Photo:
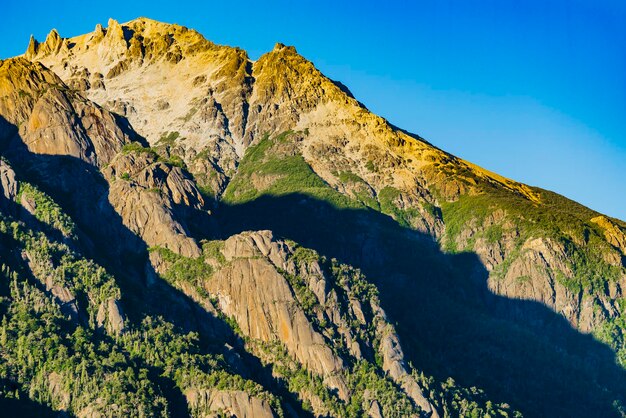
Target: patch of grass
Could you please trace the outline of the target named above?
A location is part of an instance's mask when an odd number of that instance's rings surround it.
[[[198,112],[199,108],[198,104],[194,104],[189,111],[183,118],[183,120],[185,123],[190,121],[193,116]]]
[[[143,147],[140,143],[136,142],[130,142],[132,143],[125,144],[122,149],[122,153],[126,155],[133,153],[140,154],[142,153],[147,154],[157,161],[186,170],[187,169],[186,165],[180,156],[176,155],[171,155],[169,159],[162,156],[156,151],[149,147]]]
[[[343,184],[353,184],[352,194],[355,199],[365,205],[375,210],[380,211],[380,205],[378,201],[369,191],[369,184],[355,173],[348,171],[342,171],[334,174]]]
[[[530,238],[541,238],[553,240],[563,246],[567,255],[566,259],[575,276],[571,278],[559,271],[555,272],[558,282],[573,292],[577,292],[584,288],[592,293],[602,292],[607,282],[617,280],[622,272],[621,268],[608,264],[603,257],[603,253],[612,249],[603,236],[603,231],[589,220],[598,214],[574,202],[550,192],[536,189],[541,195],[541,203],[532,202],[513,192],[494,187],[486,187],[484,193],[476,195],[464,195],[454,202],[443,202],[442,207],[443,217],[446,227],[446,250],[452,252],[456,251],[456,240],[460,233],[471,225],[478,229],[477,236],[484,236],[490,244],[500,241],[505,231],[501,225],[497,224],[481,230],[486,217],[499,209],[505,212],[507,221],[512,223],[519,234],[516,238],[516,247],[493,272],[503,278],[508,268],[515,259],[521,255],[520,246]]]
[[[369,207],[377,211],[380,211],[380,205],[378,200],[365,190],[357,190],[353,192],[354,197],[360,202]]]
[[[202,289],[203,281],[209,279],[213,272],[213,268],[204,262],[204,257],[193,258],[185,257],[163,247],[156,246],[149,249],[150,252],[156,252],[167,262],[171,264],[163,276],[169,283],[176,284],[182,282],[187,282],[196,286],[197,288]]]
[[[157,142],[158,145],[173,145],[178,138],[180,138],[180,133],[176,131],[172,131],[174,132],[167,132],[163,134]]]
[[[336,175],[342,183],[365,183],[365,182],[361,177],[350,171],[342,171],[336,174]]]
[[[205,257],[211,258],[217,260],[221,264],[226,263],[223,253],[224,245],[224,241],[214,240],[209,241],[204,241],[202,244],[202,250]]]
[[[150,155],[156,159],[160,158],[159,157],[158,153],[151,148],[147,147],[143,147],[139,142],[131,142],[124,145],[121,152],[125,155],[132,153],[145,153]]]
[[[501,225],[497,224],[495,224],[488,228],[484,233],[485,237],[489,243],[495,243],[501,240],[503,235],[503,229]]]
[[[447,245],[445,249],[450,252],[456,252],[456,239],[462,230],[468,227],[471,222],[477,222],[481,224],[486,216],[491,213],[493,209],[489,199],[483,199],[483,196],[474,196],[464,195],[454,202],[443,202],[442,207],[442,212],[443,218],[446,228],[446,239]]]
[[[159,158],[159,160],[173,166],[180,168],[187,171],[187,167],[183,160],[180,156],[174,154],[167,158]]]
[[[440,218],[442,217],[440,208],[431,203],[426,201],[422,201],[421,204],[425,211],[435,218]]]
[[[226,189],[223,195],[223,201],[230,204],[243,203],[253,200],[262,195],[269,195],[278,196],[293,193],[302,193],[328,202],[338,207],[364,207],[358,203],[346,197],[333,189],[313,171],[300,154],[290,155],[271,154],[267,151],[274,146],[287,140],[293,132],[286,132],[273,138],[266,134],[256,145],[249,147],[241,162],[237,173]],[[265,176],[275,179],[262,190],[257,190],[251,183],[252,175]]]
[[[390,186],[385,186],[378,194],[378,200],[380,207],[380,211],[392,217],[401,225],[405,227],[411,227],[413,219],[422,216],[418,208],[414,208],[400,209],[396,203],[396,200],[400,197],[401,193],[398,189]]]
[[[381,211],[386,214],[393,215],[398,209],[394,201],[394,200],[400,196],[400,191],[390,186],[385,186],[378,194],[378,200],[380,204]]]

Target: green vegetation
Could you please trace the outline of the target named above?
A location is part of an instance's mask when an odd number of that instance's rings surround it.
[[[446,225],[446,250],[451,252],[472,250],[476,237],[483,237],[490,243],[499,242],[507,231],[500,222],[486,228],[482,227],[487,217],[499,209],[506,214],[506,220],[513,223],[515,244],[515,248],[495,271],[498,276],[503,277],[511,263],[524,252],[520,249],[523,243],[532,238],[547,238],[562,245],[567,256],[567,262],[574,273],[574,277],[569,277],[563,272],[554,272],[561,283],[574,292],[579,292],[584,288],[592,294],[604,291],[606,283],[618,279],[623,269],[606,263],[602,254],[611,249],[598,226],[589,221],[596,213],[576,203],[546,191],[541,191],[541,203],[532,202],[511,191],[489,188],[487,192],[481,194],[460,196],[457,201],[444,203],[442,207],[444,220]],[[472,227],[479,231],[467,242],[465,248],[457,248],[457,238],[462,231]]]
[[[317,298],[310,288],[307,285],[302,277],[290,274],[285,271],[279,271],[286,278],[294,292],[299,303],[309,318],[315,316],[314,309],[319,303]]]
[[[350,185],[353,196],[360,203],[375,210],[380,210],[380,204],[372,194],[373,194],[369,185],[359,176],[349,171],[343,171],[333,174],[345,185]]]
[[[120,413],[126,416],[161,416],[167,409],[165,399],[148,378],[148,371],[130,360],[120,345],[98,331],[97,313],[100,306],[110,299],[119,299],[120,293],[113,280],[102,268],[72,252],[66,245],[49,241],[43,234],[26,228],[23,224],[2,217],[0,221],[0,239],[13,241],[27,256],[38,281],[46,278],[76,297],[77,313],[72,314],[51,295],[42,291],[39,286],[20,273],[21,267],[13,268],[3,264],[0,270],[1,317],[0,336],[0,382],[9,382],[19,390],[15,392],[5,387],[0,390],[4,396],[15,396],[25,392],[34,401],[74,413],[88,407],[105,415]],[[82,312],[89,320],[84,324],[76,319]]]
[[[327,201],[337,207],[362,207],[362,206],[330,188],[311,168],[300,154],[293,155],[267,152],[274,147],[280,147],[293,132],[286,132],[273,138],[267,135],[256,144],[248,148],[244,157],[240,163],[238,173],[229,184],[224,193],[222,200],[228,204],[239,204],[251,201],[262,195],[280,196],[298,192]],[[258,191],[250,180],[254,177],[263,177],[268,184]]]
[[[299,394],[303,409],[312,411],[310,403],[302,399],[302,396],[312,396],[318,399],[332,417],[360,417],[366,415],[371,400],[378,400],[384,416],[389,417],[404,417],[418,414],[419,410],[394,383],[384,376],[371,364],[365,361],[357,363],[351,370],[346,373],[346,382],[352,393],[348,402],[343,402],[324,382],[322,378],[308,371],[299,363],[292,358],[284,346],[277,342],[267,343],[251,340],[249,344],[262,353],[260,357],[269,360],[273,371],[285,381],[289,392]]]
[[[373,161],[369,160],[368,160],[365,165],[365,166],[369,171],[374,172],[378,172],[378,170]]]
[[[413,374],[416,379],[425,390],[431,400],[443,413],[442,417],[446,418],[455,417],[471,418],[486,417],[502,417],[519,418],[523,416],[520,412],[512,410],[508,404],[498,404],[489,400],[483,391],[475,387],[465,388],[458,385],[452,378],[448,378],[445,382],[438,383],[432,378],[425,377],[423,374]]]
[[[50,240],[46,235],[46,229],[36,230],[25,224],[0,215],[0,248],[3,252],[3,262],[10,261],[12,265],[0,264],[0,397],[11,399],[27,398],[37,403],[75,415],[87,410],[104,416],[161,417],[174,415],[172,399],[186,391],[239,390],[268,401],[278,416],[283,416],[280,400],[260,386],[233,373],[223,356],[209,353],[196,333],[185,333],[162,318],[145,316],[138,323],[125,318],[123,332],[108,329],[107,312],[102,310],[110,300],[120,301],[122,295],[114,277],[92,261],[86,259],[63,243]],[[211,267],[198,260],[180,257],[167,250],[156,249],[171,266],[165,277],[173,281],[205,278],[211,274]],[[205,252],[216,257],[223,244],[215,240],[204,243]],[[47,289],[51,286],[74,298],[69,303],[62,303]],[[194,416],[206,415],[211,406],[200,402],[189,409]],[[23,186],[22,193],[27,193],[39,201],[48,197],[30,186]],[[41,219],[56,226],[58,218],[42,211]],[[46,204],[55,211],[61,209],[50,202]],[[7,249],[21,255],[17,258],[8,253]],[[23,258],[28,259],[28,267],[20,262]]]
[[[426,212],[430,214],[433,218],[441,218],[441,212],[440,208],[429,202],[423,200],[422,205],[422,206]]]
[[[386,186],[378,193],[378,200],[380,203],[380,210],[381,212],[393,217],[401,226],[408,227],[412,226],[413,219],[422,216],[418,208],[413,208],[401,209],[398,207],[397,200],[402,192],[390,186]]]
[[[342,171],[340,172],[335,174],[339,179],[342,183],[364,183],[364,180],[359,176],[349,171]]]
[[[616,360],[622,367],[626,369],[626,301],[622,298],[617,301],[618,304],[622,309],[619,316],[607,320],[598,328],[594,332],[594,337],[610,346],[616,353]]]
[[[446,242],[447,246],[445,249],[450,252],[457,252],[457,247],[456,239],[460,234],[463,229],[469,226],[470,222],[474,222],[478,224],[482,224],[487,215],[491,213],[495,209],[492,205],[491,199],[487,198],[483,199],[483,195],[476,196],[462,195],[454,202],[443,202],[442,207],[443,219],[446,226]]]
[[[125,333],[121,338],[123,345],[128,348],[130,358],[143,362],[162,371],[162,376],[175,382],[177,387],[183,392],[188,390],[201,391],[205,390],[210,391],[214,390],[233,391],[239,390],[268,401],[274,410],[279,416],[283,416],[282,408],[278,399],[264,390],[260,385],[228,371],[227,363],[222,355],[208,354],[202,350],[200,340],[197,333],[182,334],[171,324],[160,318],[146,317],[136,329],[132,329]],[[204,415],[208,410],[209,405],[199,404],[190,409],[193,416]]]
[[[53,300],[35,287],[23,280],[14,272],[3,278],[10,281],[8,294],[4,298],[5,311],[0,328],[0,337],[2,345],[2,355],[0,363],[0,380],[13,383],[36,402],[65,410],[72,415],[86,408],[105,415],[121,414],[128,417],[161,416],[167,412],[167,404],[159,389],[148,379],[149,371],[130,360],[122,347],[108,338],[97,338],[93,331],[70,321]],[[3,387],[4,396],[12,395]]]
[[[173,145],[176,141],[176,140],[180,138],[180,133],[176,131],[172,131],[174,132],[165,132],[157,142],[157,145],[169,146]]]
[[[400,195],[400,191],[390,186],[386,186],[380,191],[378,195],[378,199],[380,204],[380,208],[382,212],[394,217],[396,220],[403,219],[402,213],[395,202],[395,201]]]
[[[34,216],[40,221],[59,231],[66,237],[71,237],[75,234],[76,226],[69,216],[64,213],[60,206],[55,203],[49,196],[30,184],[22,181],[19,185],[19,191],[17,199],[19,203],[24,199],[31,202],[34,207]]]
[[[222,197],[223,202],[229,204],[241,204],[252,201],[263,195],[280,196],[296,193],[307,195],[330,204],[336,208],[362,209],[368,207],[391,216],[403,226],[410,227],[414,219],[421,215],[418,208],[399,209],[394,200],[400,195],[400,191],[392,187],[383,188],[376,198],[371,195],[364,180],[350,171],[342,171],[335,174],[343,184],[356,184],[353,198],[346,196],[333,189],[316,174],[297,151],[289,150],[285,140],[295,133],[289,131],[272,138],[267,134],[256,144],[248,148],[236,175],[229,184]],[[252,179],[259,179],[256,183],[264,186],[258,191]]]
[[[164,161],[170,165],[178,167],[185,170],[187,169],[186,165],[181,157],[177,155],[173,154],[167,159],[161,160]]]
[[[204,257],[208,259],[212,259],[216,261],[220,264],[225,264],[226,262],[223,253],[224,245],[224,241],[214,240],[209,241],[202,241],[202,248]]]
[[[122,149],[122,153],[126,155],[130,153],[147,154],[151,158],[155,160],[169,165],[178,167],[186,170],[186,166],[184,162],[181,157],[177,155],[173,155],[168,158],[162,157],[157,151],[152,148],[148,147],[144,147],[138,142],[131,142],[124,145]],[[121,177],[125,179],[123,174]]]
[[[256,351],[263,353],[260,357],[271,361],[266,364],[271,367],[274,373],[281,377],[286,382],[289,392],[300,395],[304,393],[308,393],[316,396],[327,409],[335,416],[341,417],[346,416],[344,407],[341,401],[324,383],[321,377],[312,374],[290,356],[286,348],[278,342],[267,343],[256,340],[247,342]],[[306,410],[312,411],[310,404],[303,402],[302,406]]]
[[[498,242],[502,239],[503,233],[503,228],[500,224],[495,224],[490,227],[485,231],[484,235],[488,242],[493,244],[494,243]]]
[[[131,142],[124,145],[121,152],[126,155],[131,153],[135,153],[139,154],[143,153],[147,154],[155,159],[160,158],[157,152],[151,148],[142,146],[139,142]]]
[[[347,306],[340,304],[340,313],[342,320],[350,326],[350,334],[357,340],[370,347],[377,353],[380,341],[376,331],[376,323],[383,318],[375,318],[371,306],[379,304],[378,291],[374,285],[368,282],[358,269],[341,263],[334,259],[328,260],[312,250],[290,243],[294,249],[290,259],[296,266],[296,276],[282,272],[294,290],[299,304],[321,333],[326,336],[337,354],[352,365],[346,372],[346,382],[352,393],[349,402],[343,402],[330,394],[320,378],[313,375],[292,359],[284,348],[277,344],[272,345],[269,351],[266,346],[265,355],[274,354],[272,361],[275,372],[286,378],[290,391],[298,393],[307,392],[315,394],[335,417],[357,417],[365,415],[372,400],[377,400],[384,416],[401,417],[418,413],[418,410],[400,389],[385,374],[380,365],[364,359],[354,360],[349,352],[344,338],[336,328],[336,324],[327,318],[324,324],[320,324],[319,317],[324,315],[324,308],[313,293],[307,282],[299,273],[318,270],[312,266],[316,264],[321,267],[330,286],[341,296],[341,300],[360,302],[362,312],[366,317],[365,322],[355,316],[354,311]]]
[[[149,251],[157,253],[168,266],[166,273],[163,274],[163,278],[173,284],[184,282],[190,283],[201,289],[203,282],[211,277],[213,270],[211,266],[205,263],[204,257],[193,258],[185,257],[163,247],[152,247]]]
[[[5,234],[17,243],[29,260],[33,272],[46,279],[52,284],[61,286],[75,296],[79,310],[84,310],[88,315],[90,325],[95,327],[97,322],[96,318],[99,307],[110,299],[120,299],[120,292],[116,287],[113,279],[104,269],[93,262],[81,257],[69,248],[67,244],[49,240],[43,232],[34,231],[26,227],[21,223],[1,218],[0,223],[0,234]]]

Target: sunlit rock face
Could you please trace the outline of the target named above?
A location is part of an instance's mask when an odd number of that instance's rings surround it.
[[[620,416],[625,409],[623,290],[626,283],[626,225],[550,192],[515,182],[455,157],[368,111],[342,84],[328,79],[292,47],[279,44],[253,62],[242,49],[213,44],[191,29],[141,18],[121,24],[113,20],[85,35],[65,39],[54,29],[42,43],[32,38],[24,55],[0,62],[0,254],[2,329],[0,393],[11,393],[78,416],[341,416],[517,416],[518,410],[530,416]]]

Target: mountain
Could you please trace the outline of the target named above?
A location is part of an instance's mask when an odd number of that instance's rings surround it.
[[[326,77],[292,47],[280,44],[253,62],[242,49],[215,45],[188,28],[140,18],[121,25],[113,20],[85,35],[63,39],[54,29],[41,44],[32,37],[24,55],[0,62],[0,303],[0,404],[15,416],[336,417],[368,416],[475,417],[622,417],[626,415],[626,319],[623,293],[626,285],[626,224],[547,191],[512,181],[454,156],[372,114],[344,85]]]

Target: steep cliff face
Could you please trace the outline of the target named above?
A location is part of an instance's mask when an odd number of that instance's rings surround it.
[[[626,225],[552,193],[509,180],[449,154],[369,112],[344,86],[327,78],[292,47],[280,44],[253,63],[241,49],[215,45],[191,29],[142,18],[123,24],[111,20],[91,33],[67,39],[53,30],[42,44],[32,38],[23,57],[0,61],[0,142],[3,158],[0,162],[0,247],[1,271],[0,394],[5,398],[22,397],[77,416],[399,416],[519,416],[598,416],[625,416],[626,354],[623,295],[626,278]]]
[[[3,94],[0,104],[0,113],[7,127],[4,142],[6,153],[21,169],[69,202],[73,213],[82,225],[89,225],[124,249],[141,252],[141,241],[148,245],[163,245],[185,255],[196,256],[200,253],[198,246],[189,235],[184,218],[192,211],[206,212],[201,194],[191,179],[169,160],[160,159],[132,139],[139,138],[124,120],[83,97],[63,83],[58,77],[41,65],[18,58],[3,61],[0,73]],[[140,241],[134,238],[126,243],[127,229],[139,237]],[[94,213],[104,217],[104,222],[93,223]],[[60,170],[61,176],[49,176],[51,170]],[[116,227],[118,216],[122,222]]]
[[[158,249],[152,259],[162,274],[173,279],[174,285],[198,298],[204,293],[219,312],[235,322],[238,331],[245,340],[247,349],[271,367],[274,375],[284,380],[291,391],[302,370],[311,375],[298,385],[303,386],[297,395],[308,402],[316,415],[342,415],[346,405],[365,412],[373,400],[383,395],[391,398],[378,398],[377,402],[385,416],[400,412],[404,415],[418,415],[417,407],[430,416],[439,416],[406,364],[399,339],[377,299],[376,290],[356,269],[325,260],[313,251],[274,238],[269,230],[233,235],[210,252],[205,250],[204,261],[214,266],[214,271],[204,278],[191,274],[174,276],[167,273],[177,269],[176,263],[163,257],[163,250]],[[378,369],[383,376],[379,381],[359,381],[358,375],[364,366]]]
[[[273,418],[277,416],[271,408],[267,401],[258,398],[252,397],[245,391],[239,391],[189,390],[185,395],[192,411],[199,411],[198,416],[203,417],[208,417],[224,415],[246,418]]]
[[[243,240],[236,236],[225,242],[225,260],[231,263],[224,269],[220,269],[205,287],[207,291],[217,296],[220,310],[230,317],[234,317],[245,336],[265,342],[277,340],[284,344],[289,352],[295,356],[298,361],[317,374],[323,376],[331,387],[338,390],[339,397],[346,401],[348,393],[345,383],[334,377],[343,367],[343,363],[325,343],[322,335],[314,330],[302,309],[296,309],[297,302],[288,283],[270,261],[257,258],[264,255],[254,243],[255,238],[266,246],[272,245],[267,236],[252,235]],[[280,257],[278,245],[274,244],[270,251],[275,252],[274,257]],[[278,260],[284,266],[286,257]]]
[[[128,137],[118,125],[114,115],[82,97],[68,88],[60,78],[40,64],[31,62],[21,58],[2,61],[0,68],[0,93],[2,97],[0,104],[0,113],[5,119],[4,124],[9,123],[20,128],[15,136],[19,136],[29,151],[38,154],[65,155],[77,158],[90,164],[101,166],[107,163],[123,144],[129,141]],[[4,132],[5,140],[9,140],[10,132]]]
[[[159,161],[158,156],[141,147],[127,147],[102,171],[109,184],[109,201],[115,210],[120,215],[125,226],[139,237],[149,246],[163,246],[179,254],[190,257],[200,256],[200,250],[194,239],[189,236],[188,228],[185,224],[186,211],[204,211],[204,201],[194,182],[178,167]]]
[[[248,145],[270,133],[276,134],[289,130],[308,130],[311,134],[305,139],[302,154],[322,178],[332,184],[343,183],[332,174],[341,171],[353,172],[368,182],[377,193],[388,185],[403,191],[411,208],[418,202],[434,203],[426,183],[445,183],[442,188],[453,196],[472,187],[460,176],[443,175],[439,165],[474,174],[482,180],[497,183],[523,195],[534,196],[528,188],[462,161],[437,149],[418,137],[411,136],[390,126],[385,120],[369,112],[341,86],[328,79],[291,47],[280,44],[255,62],[250,61],[245,52],[239,49],[213,45],[194,30],[141,18],[121,25],[112,19],[106,29],[98,26],[95,32],[70,39],[60,39],[54,31],[43,44],[30,47],[25,56],[49,67],[70,85],[78,78],[84,80],[76,84],[93,101],[127,117],[137,131],[152,145],[180,155],[203,184],[219,195]],[[88,79],[95,75],[100,80],[93,88]]]
[[[142,18],[122,25],[111,19],[106,30],[99,25],[93,33],[70,39],[62,39],[60,47],[47,47],[51,37],[44,43],[29,49],[25,57],[43,63],[61,76],[71,86],[78,89],[88,98],[115,112],[127,117],[137,131],[153,146],[160,145],[166,153],[171,149],[183,157],[193,173],[199,175],[205,188],[209,186],[217,192],[222,188],[225,177],[235,169],[237,159],[244,153],[244,135],[249,105],[246,100],[250,93],[252,80],[251,65],[245,52],[238,49],[214,45],[196,32],[180,26],[165,24]]]

